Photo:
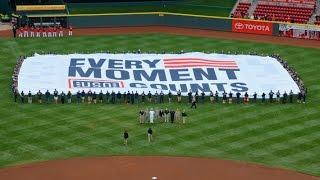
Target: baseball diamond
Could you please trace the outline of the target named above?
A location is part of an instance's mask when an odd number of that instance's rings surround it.
[[[0,108],[0,179],[25,180],[76,179],[156,179],[161,180],[182,179],[186,180],[237,179],[292,179],[307,180],[320,179],[320,123],[319,66],[320,29],[319,22],[320,4],[318,0],[283,1],[277,0],[228,0],[224,1],[190,0],[154,1],[133,0],[127,1],[99,0],[90,1],[84,0],[69,1],[57,0],[32,1],[28,0],[0,0],[0,65],[1,69],[0,80]]]

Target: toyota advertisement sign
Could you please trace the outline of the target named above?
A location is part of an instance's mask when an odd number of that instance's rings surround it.
[[[233,19],[232,22],[232,31],[235,32],[246,33],[257,34],[268,35],[272,35],[273,31],[273,24],[269,22],[265,22],[248,20]]]

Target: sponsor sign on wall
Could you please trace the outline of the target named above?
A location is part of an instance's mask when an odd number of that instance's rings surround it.
[[[23,63],[18,78],[18,90],[20,91],[36,93],[39,90],[43,92],[47,90],[53,92],[56,88],[59,92],[63,91],[66,92],[70,91],[74,94],[79,91],[92,91],[105,93],[108,91],[122,92],[133,91],[148,93],[150,91],[153,93],[162,91],[167,94],[170,91],[175,94],[180,89],[185,96],[189,90],[202,92],[203,90],[208,96],[210,91],[227,92],[239,92],[243,94],[247,92],[252,95],[256,91],[258,94],[267,93],[271,90],[283,92],[292,90],[295,94],[299,92],[299,88],[287,72],[276,59],[269,57],[265,57],[249,55],[237,55],[209,54],[194,52],[195,53],[175,54],[107,54],[103,53],[95,54],[46,55],[35,55],[26,59]]]
[[[247,20],[233,19],[232,22],[232,31],[235,32],[247,33],[258,34],[268,35],[272,35],[273,31],[273,24],[268,22],[258,21]]]

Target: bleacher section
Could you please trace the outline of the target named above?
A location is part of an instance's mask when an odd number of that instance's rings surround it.
[[[256,9],[253,14],[255,19],[258,19],[274,21],[281,21],[285,22],[300,23],[305,24],[307,23],[314,12],[315,9],[315,5],[310,4],[296,3],[278,2],[270,1],[260,1]]]
[[[244,18],[248,17],[248,9],[250,8],[251,4],[250,2],[239,2],[239,3],[235,10],[231,15],[231,17],[238,18]]]

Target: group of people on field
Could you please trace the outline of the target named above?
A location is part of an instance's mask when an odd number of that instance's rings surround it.
[[[170,123],[178,122],[182,122],[184,125],[186,122],[187,114],[185,110],[181,111],[179,109],[173,110],[175,109],[170,109],[170,110],[167,108],[163,110],[164,109],[160,109],[156,108],[157,109],[150,108],[150,111],[147,107],[144,111],[142,108],[139,112],[139,120],[140,124],[147,123],[155,123],[156,121],[161,122],[166,122],[164,123],[172,122]]]
[[[27,25],[16,28],[14,25],[13,30],[13,36],[16,37],[22,38],[35,37],[39,38],[40,37],[49,37],[47,38],[54,37],[63,37],[67,34],[68,36],[72,36],[73,34],[73,30],[72,26],[69,26],[67,29],[61,26],[62,25],[44,26],[30,26]]]

